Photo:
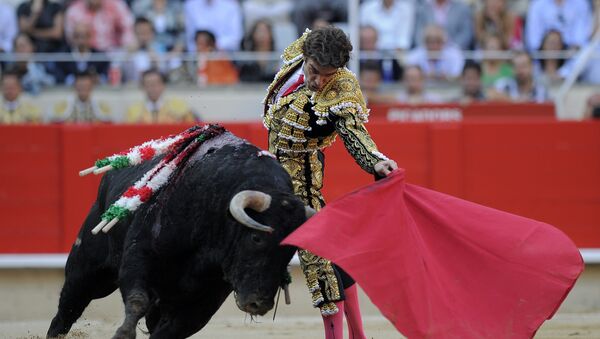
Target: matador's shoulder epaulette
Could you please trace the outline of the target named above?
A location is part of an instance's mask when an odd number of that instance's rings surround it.
[[[322,91],[315,93],[311,101],[315,104],[313,109],[318,116],[317,124],[326,124],[325,120],[328,116],[330,112],[337,115],[348,112],[347,107],[356,112],[358,118],[363,122],[368,122],[368,110],[357,79],[355,74],[345,67],[339,69]]]

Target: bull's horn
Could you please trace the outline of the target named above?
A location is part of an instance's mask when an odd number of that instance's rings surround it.
[[[237,221],[250,228],[270,233],[274,231],[272,227],[264,225],[256,221],[249,216],[247,214],[244,210],[245,208],[249,208],[259,212],[263,212],[270,206],[271,200],[271,196],[259,191],[245,190],[238,193],[233,197],[230,203],[229,209],[232,215]]]
[[[316,210],[309,206],[305,206],[305,210],[306,218],[308,219],[315,215],[317,212]]]

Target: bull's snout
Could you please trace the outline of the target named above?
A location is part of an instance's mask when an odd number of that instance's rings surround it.
[[[252,315],[263,315],[273,308],[274,304],[273,300],[266,298],[262,298],[255,294],[251,294],[244,298],[240,298],[237,301],[238,307],[243,311],[248,313]]]

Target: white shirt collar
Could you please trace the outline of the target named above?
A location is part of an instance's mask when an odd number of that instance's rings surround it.
[[[163,106],[163,102],[162,98],[160,98],[155,102],[154,102],[147,98],[146,101],[145,105],[148,111],[152,112],[154,110],[159,111],[162,106]]]

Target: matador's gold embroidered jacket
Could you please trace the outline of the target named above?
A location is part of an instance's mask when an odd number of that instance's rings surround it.
[[[291,176],[295,193],[307,204],[318,210],[325,204],[321,191],[323,183],[323,155],[321,150],[333,143],[337,135],[340,135],[348,151],[365,171],[374,174],[374,164],[388,159],[378,151],[363,124],[367,121],[369,111],[366,107],[356,76],[346,68],[340,68],[320,92],[312,92],[305,86],[286,96],[276,99],[278,92],[292,74],[301,67],[304,61],[302,47],[308,32],[285,49],[282,57],[284,64],[267,90],[263,120],[265,126],[268,130],[269,151],[274,154]],[[300,251],[299,256],[313,300],[313,305],[320,308],[323,315],[337,314],[337,308],[333,302],[343,299],[339,281],[330,262],[307,251]]]

